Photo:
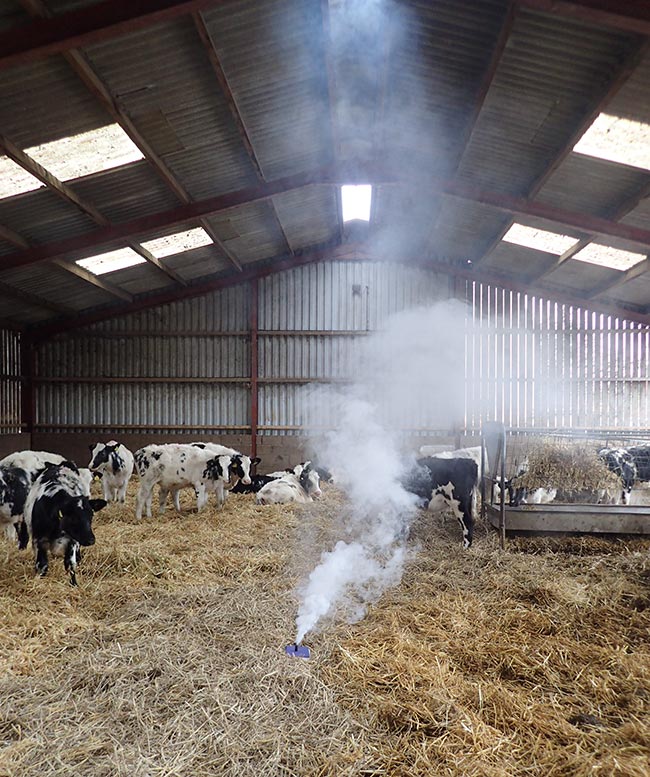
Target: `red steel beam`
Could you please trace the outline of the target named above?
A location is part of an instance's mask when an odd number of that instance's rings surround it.
[[[348,182],[357,176],[345,176],[322,172],[316,172],[289,177],[200,201],[184,204],[173,209],[101,228],[90,233],[37,246],[0,258],[0,270],[23,266],[52,259],[63,255],[113,243],[123,243],[135,235],[194,220],[204,216],[268,198],[274,195],[310,185],[330,185],[341,181]],[[492,207],[511,214],[539,218],[580,231],[600,236],[617,238],[650,249],[650,230],[645,229],[580,212],[565,210],[545,203],[483,189],[463,182],[429,178],[421,180],[413,178],[414,182],[436,192]],[[360,173],[360,179],[367,183],[389,182],[389,176]],[[244,281],[243,272],[240,277]]]
[[[520,6],[534,10],[558,15],[584,22],[595,24],[644,35],[650,35],[650,4],[645,0],[517,0]]]
[[[0,270],[28,265],[112,244],[123,245],[131,238],[164,228],[198,220],[203,217],[243,205],[267,199],[275,195],[316,184],[329,184],[355,182],[357,176],[336,174],[326,170],[320,170],[279,179],[200,201],[185,203],[166,211],[152,214],[117,224],[112,224],[82,235],[31,247],[23,251],[6,255],[0,259]],[[361,183],[374,183],[361,172]],[[386,177],[383,182],[391,182]]]
[[[259,278],[253,278],[250,282],[249,290],[250,308],[250,392],[250,418],[251,440],[251,457],[255,457],[257,453],[257,439],[259,419],[259,388],[258,384],[259,370],[258,336],[259,326],[258,304],[259,286]]]
[[[229,0],[104,0],[96,4],[56,16],[50,19],[37,21],[25,26],[10,28],[0,33],[0,68],[21,64],[130,33],[143,28],[224,3]]]
[[[350,244],[331,248],[327,248],[306,252],[300,255],[280,258],[261,267],[248,267],[241,273],[228,273],[205,282],[178,289],[160,292],[139,299],[130,304],[116,305],[51,324],[34,328],[30,331],[38,341],[104,320],[188,298],[195,297],[250,281],[254,281],[284,270],[322,261],[367,261],[371,259],[360,245]],[[456,278],[486,283],[508,290],[547,297],[559,302],[613,315],[650,326],[650,315],[637,310],[592,302],[587,296],[563,294],[540,286],[532,286],[526,281],[517,282],[496,273],[467,265],[455,265],[436,260],[423,259],[412,261],[409,265],[446,274]]]

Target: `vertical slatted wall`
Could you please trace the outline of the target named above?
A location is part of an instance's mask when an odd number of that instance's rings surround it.
[[[0,329],[0,434],[14,434],[21,432],[21,381],[20,336],[17,332]]]
[[[477,283],[467,282],[466,295],[471,308],[466,335],[466,385],[465,390],[466,424],[468,430],[479,430],[483,421],[498,420],[511,427],[525,429],[643,429],[650,426],[650,374],[648,364],[650,329],[645,325],[532,295],[509,291]]]

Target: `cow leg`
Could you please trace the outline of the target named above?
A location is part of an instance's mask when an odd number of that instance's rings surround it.
[[[29,540],[29,535],[26,524],[25,520],[20,520],[14,524],[16,532],[18,543],[18,547],[21,551],[27,547]]]
[[[160,485],[159,494],[159,513],[160,515],[164,514],[166,507],[166,503],[169,490],[168,488],[164,488]]]
[[[180,499],[180,489],[175,489],[173,492],[173,502],[175,510],[179,513],[181,512]]]
[[[36,553],[35,570],[42,578],[47,574],[49,566],[47,550],[43,546],[40,541],[37,541],[36,546]]]
[[[458,506],[456,509],[456,514],[462,530],[463,536],[463,545],[466,549],[470,547],[472,542],[473,533],[472,501],[471,496],[467,499],[461,498],[458,502]]]
[[[102,479],[102,486],[104,498],[108,503],[110,500],[110,491],[109,486],[107,482],[106,474],[105,473]]]
[[[195,492],[197,499],[197,512],[201,511],[207,502],[208,496],[205,486],[199,485],[195,487]]]
[[[151,517],[151,504],[153,489],[153,487],[148,484],[141,482],[136,499],[136,517],[139,521],[142,517],[143,510],[146,506],[146,511],[147,517]]]
[[[80,547],[78,543],[73,541],[69,543],[66,549],[64,559],[64,567],[67,572],[69,572],[71,585],[77,586],[76,571],[77,566],[81,559],[80,551]]]

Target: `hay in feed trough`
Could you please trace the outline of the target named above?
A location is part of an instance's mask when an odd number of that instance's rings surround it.
[[[594,446],[586,442],[562,441],[544,439],[533,443],[527,451],[528,466],[525,473],[513,478],[513,485],[531,490],[539,488],[556,488],[567,501],[583,494],[597,494],[602,491],[613,497],[621,492],[621,480],[615,473],[611,472],[599,456]]]
[[[3,548],[0,702],[0,774],[21,777],[34,774],[135,775],[520,775],[648,775],[650,656],[648,648],[650,564],[648,542],[581,539],[512,541],[508,554],[499,553],[495,535],[479,524],[474,548],[462,551],[457,527],[450,521],[443,528],[423,512],[409,543],[419,547],[400,585],[383,595],[359,624],[332,621],[306,639],[313,651],[310,661],[289,660],[282,650],[295,631],[296,585],[343,530],[338,524],[343,495],[326,485],[321,504],[257,508],[248,496],[230,498],[223,512],[168,514],[137,523],[133,517],[133,484],[127,506],[112,505],[96,517],[97,545],[86,551],[75,590],[58,562],[44,580],[33,578],[30,559],[7,543]]]

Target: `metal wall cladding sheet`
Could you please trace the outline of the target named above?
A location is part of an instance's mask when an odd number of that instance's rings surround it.
[[[126,165],[101,173],[78,179],[70,184],[72,189],[86,202],[91,203],[111,222],[121,222],[173,208],[179,202],[177,198],[155,173],[149,163],[143,161]]]
[[[323,28],[320,0],[279,0],[265,4],[244,0],[234,3],[228,3],[205,12],[204,17],[235,100],[265,177],[272,179],[320,167],[328,162],[331,147],[326,63],[322,46]]]
[[[92,130],[112,123],[109,116],[61,56],[51,56],[25,65],[4,69],[0,81],[0,131],[21,149]]]
[[[368,339],[362,334],[357,337],[351,336],[259,336],[259,378],[345,379],[353,378],[358,364],[360,342]]]
[[[373,330],[381,327],[390,314],[410,308],[429,304],[448,297],[448,277],[395,263],[369,262],[324,262],[274,274],[260,282],[259,330]]]
[[[63,424],[82,427],[87,425],[126,426],[212,426],[217,428],[248,425],[250,400],[245,386],[208,384],[150,384],[124,385],[50,384],[37,387],[37,423],[45,427]]]
[[[537,196],[537,200],[562,209],[588,213],[604,217],[615,217],[618,206],[627,200],[632,193],[639,191],[650,183],[650,175],[647,171],[581,154],[572,151],[545,184]]]
[[[240,285],[191,299],[184,300],[103,321],[90,327],[88,331],[114,333],[126,332],[133,333],[162,333],[173,334],[178,332],[205,333],[225,331],[241,332],[248,329],[249,309],[249,288],[245,285]]]
[[[191,18],[186,16],[173,22],[155,25],[143,30],[88,47],[86,51],[94,67],[113,95],[117,97],[135,124],[143,133],[155,152],[165,160],[191,195],[198,198],[219,194],[232,188],[232,181],[239,181],[242,187],[255,181],[254,172]]]
[[[312,186],[274,197],[273,202],[278,216],[291,247],[297,249],[324,243],[332,239],[338,228],[337,201],[334,187]]]
[[[21,411],[21,384],[19,380],[11,380],[13,376],[17,377],[21,375],[21,334],[8,330],[0,329],[0,377],[0,418],[0,434],[16,433],[20,431]]]
[[[542,174],[551,159],[564,149],[586,114],[595,107],[604,84],[615,78],[626,55],[635,47],[635,37],[612,30],[590,27],[561,17],[519,9],[511,34],[459,169],[462,178],[494,190],[517,194],[527,192]]]
[[[16,232],[29,242],[38,243],[46,243],[90,232],[98,226],[90,217],[83,213],[75,206],[62,199],[52,191],[43,187],[35,191],[0,200],[0,224]]]
[[[265,202],[258,202],[228,210],[226,213],[208,218],[208,222],[229,251],[243,264],[278,256],[287,252],[287,246],[277,221],[269,204]]]
[[[40,348],[39,375],[48,377],[83,378],[122,377],[145,378],[151,377],[190,378],[200,378],[245,377],[249,375],[250,356],[248,339],[244,337],[203,337],[199,336],[165,337],[146,336],[136,337],[110,337],[97,335],[56,339],[46,343]]]

